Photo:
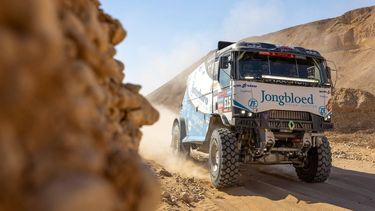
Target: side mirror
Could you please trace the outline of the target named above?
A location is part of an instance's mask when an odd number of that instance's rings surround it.
[[[328,77],[330,81],[331,79],[331,68],[327,66],[326,71],[327,69],[327,75]]]
[[[327,60],[327,64],[328,63],[333,66],[334,66],[334,69],[333,69],[327,65],[326,69],[327,71],[328,76],[330,79],[333,86],[333,88],[337,86],[336,85],[338,78],[338,70],[336,65],[333,61]],[[335,72],[335,76],[333,78],[332,76],[332,72]]]
[[[331,68],[327,66],[326,71],[327,69],[327,75],[329,80],[333,87],[337,86],[336,85],[337,79],[337,74],[336,70]],[[335,72],[335,77],[333,80],[332,76],[332,72]]]

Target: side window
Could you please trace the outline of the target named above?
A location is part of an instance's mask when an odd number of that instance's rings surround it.
[[[219,81],[220,85],[222,88],[227,87],[230,85],[230,79],[231,69],[230,56],[228,55],[224,56],[223,55],[220,59],[219,74]]]
[[[210,57],[206,63],[207,71],[207,72],[210,78],[211,77],[213,79],[214,74],[215,58],[216,57],[211,57],[211,59]]]

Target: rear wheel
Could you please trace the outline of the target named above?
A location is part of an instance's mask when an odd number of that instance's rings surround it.
[[[174,124],[172,130],[172,140],[171,144],[172,150],[175,155],[180,157],[182,158],[186,158],[189,156],[190,152],[190,145],[187,143],[182,143],[182,139],[179,126],[178,124]]]
[[[316,183],[323,182],[328,179],[330,173],[331,165],[331,149],[327,138],[323,136],[321,145],[317,147],[310,148],[308,152],[307,157],[304,162],[304,167],[296,167],[296,172],[300,180],[311,183]]]
[[[216,188],[220,188],[232,186],[237,184],[239,176],[239,150],[237,145],[237,141],[235,135],[229,130],[225,128],[220,128],[214,130],[212,134],[210,143],[209,152],[209,160],[210,174],[212,183]]]

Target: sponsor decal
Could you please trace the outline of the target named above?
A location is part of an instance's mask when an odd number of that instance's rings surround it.
[[[314,103],[313,93],[307,96],[297,96],[292,92],[289,93],[285,92],[283,92],[285,93],[280,95],[276,94],[270,94],[265,91],[267,90],[261,90],[262,95],[261,98],[261,103],[266,102],[277,102],[280,106],[284,106],[286,104],[308,104],[313,105]]]
[[[223,91],[218,94],[218,98],[217,100],[218,106],[218,110],[221,112],[230,112],[231,110],[232,103],[232,99],[231,90],[227,90],[229,91]]]
[[[319,93],[325,93],[330,94],[332,92],[329,90],[319,90]]]
[[[258,101],[255,99],[254,98],[250,98],[248,102],[248,106],[252,109],[256,109],[258,106]]]
[[[194,87],[192,87],[192,93],[197,97],[199,97],[199,100],[203,102],[204,104],[208,104],[208,100],[207,96],[205,96],[199,91]]]
[[[252,88],[256,88],[258,86],[254,85],[245,83],[244,84],[243,83],[241,87],[244,88],[248,87]]]
[[[324,116],[331,113],[329,107],[327,107],[327,103],[331,97],[329,89],[313,87],[304,87],[286,86],[275,84],[262,83],[254,82],[234,81],[236,88],[233,89],[233,106],[253,112],[261,112],[274,109],[300,111],[304,111],[316,114],[323,117],[324,113],[328,113]],[[258,86],[255,88],[248,88],[247,85]]]
[[[328,115],[329,111],[328,113],[328,110],[326,106],[321,106],[320,105],[319,110],[320,115],[324,116]]]
[[[255,88],[258,86],[256,85],[246,83],[242,83],[244,84],[238,84],[234,85],[234,87],[249,88]]]

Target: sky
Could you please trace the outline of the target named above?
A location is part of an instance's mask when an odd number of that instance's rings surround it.
[[[216,48],[218,40],[235,41],[248,37],[265,34],[296,25],[338,16],[350,10],[362,7],[375,5],[375,0],[316,0],[312,1],[304,0],[180,0],[102,0],[102,9],[120,21],[127,31],[127,37],[117,48],[116,58],[122,61],[125,65],[125,83],[142,84],[141,93],[146,95],[161,86],[210,51]]]

